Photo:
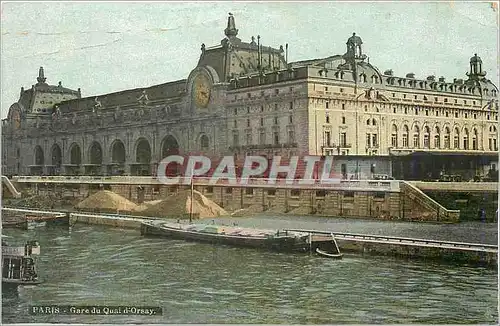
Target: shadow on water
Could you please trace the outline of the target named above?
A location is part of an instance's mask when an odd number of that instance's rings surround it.
[[[135,231],[76,225],[71,231],[59,229],[36,230],[10,235],[39,240],[42,252],[39,267],[39,275],[45,282],[36,287],[20,289],[18,296],[3,301],[3,322],[70,323],[341,323],[493,323],[498,322],[497,303],[497,271],[465,266],[446,265],[430,262],[400,260],[389,257],[365,257],[347,254],[343,260],[331,260],[306,254],[286,254],[158,238],[143,238]],[[163,308],[163,316],[65,316],[61,315],[33,316],[28,314],[28,306],[37,304],[158,306]]]

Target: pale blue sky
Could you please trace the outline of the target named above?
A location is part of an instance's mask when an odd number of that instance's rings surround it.
[[[354,3],[326,2],[280,3],[236,2],[104,3],[34,3],[3,2],[1,16],[1,92],[2,118],[6,117],[9,106],[18,99],[21,86],[28,88],[35,83],[39,67],[44,66],[48,84],[56,84],[61,80],[64,87],[75,89],[82,88],[82,96],[92,96],[131,88],[144,87],[185,78],[198,62],[201,42],[209,46],[219,44],[226,26],[228,12],[234,13],[240,38],[249,42],[251,37],[260,34],[263,44],[277,47],[281,44],[289,43],[289,60],[294,61],[345,53],[345,41],[355,31],[364,41],[364,51],[370,58],[370,62],[382,70],[393,69],[395,74],[402,76],[413,71],[419,79],[429,75],[444,76],[448,80],[455,78],[466,78],[470,58],[476,52],[482,59],[488,78],[498,85],[498,41],[497,33],[498,15],[487,2],[432,3],[388,2]]]

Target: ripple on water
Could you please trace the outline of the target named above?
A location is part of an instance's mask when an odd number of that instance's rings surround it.
[[[49,229],[36,233],[43,248],[39,269],[42,278],[47,280],[43,285],[23,291],[16,297],[3,299],[3,321],[18,322],[89,323],[95,322],[170,323],[324,323],[494,323],[498,320],[497,305],[497,272],[491,270],[394,259],[345,255],[341,262],[305,255],[289,255],[156,238],[142,238],[136,232],[95,227],[78,227],[70,233],[55,229]],[[97,318],[93,316],[30,316],[26,312],[30,304],[100,304],[129,305],[139,303],[143,305],[162,306],[165,315],[158,317]]]

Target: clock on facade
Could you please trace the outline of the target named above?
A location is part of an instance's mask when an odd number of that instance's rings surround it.
[[[194,102],[197,107],[202,108],[206,108],[210,102],[211,92],[211,83],[207,76],[203,74],[199,74],[193,79],[192,90],[192,97]]]

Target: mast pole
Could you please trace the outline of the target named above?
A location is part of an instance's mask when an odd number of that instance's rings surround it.
[[[193,169],[191,172],[191,188],[190,209],[189,222],[191,225],[192,221],[193,205],[193,195],[194,191],[193,180]]]

